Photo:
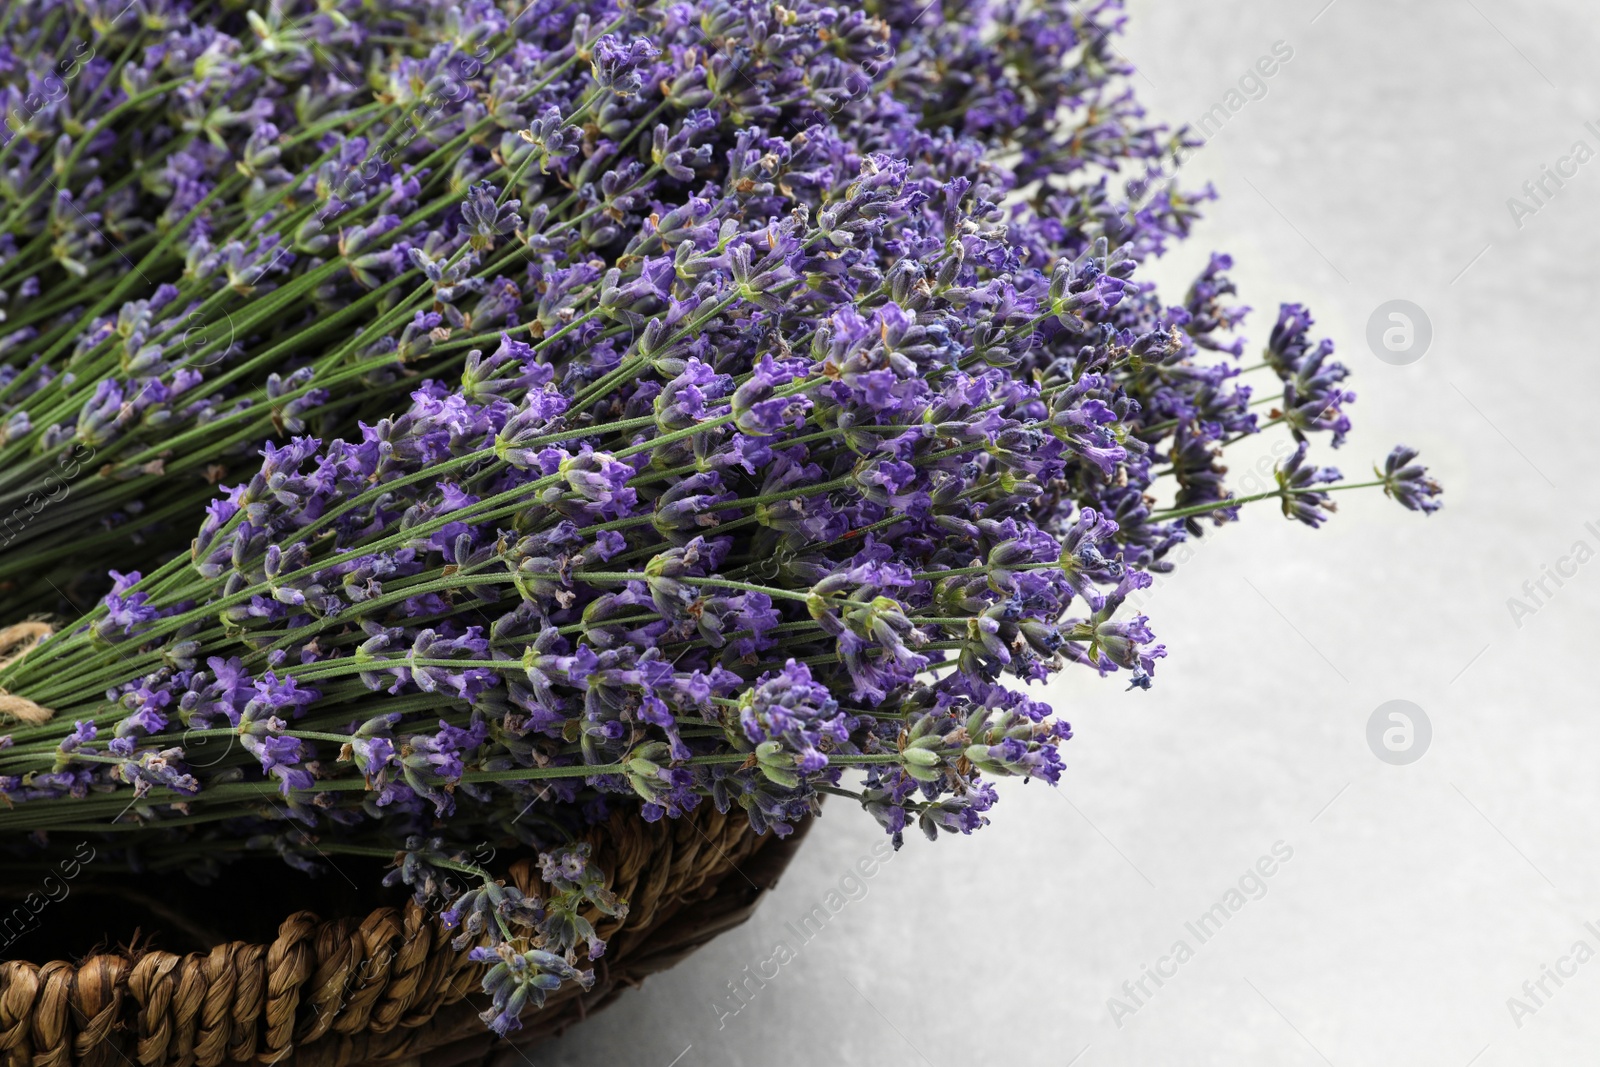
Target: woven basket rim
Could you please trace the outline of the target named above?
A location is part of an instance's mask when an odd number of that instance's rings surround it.
[[[206,1067],[243,1063],[336,1067],[416,1059],[439,1049],[438,1063],[458,1062],[461,1047],[488,1048],[492,1036],[477,1017],[479,967],[449,945],[451,935],[436,916],[410,900],[403,907],[379,906],[364,914],[323,919],[308,910],[288,914],[269,943],[223,942],[204,952],[179,953],[134,947],[94,954],[79,961],[0,961],[0,1067],[64,1067],[68,1064]],[[620,811],[584,835],[611,888],[630,903],[625,920],[590,915],[609,949],[596,964],[592,991],[570,982],[527,1017],[518,1043],[539,1039],[580,1020],[647,975],[671,965],[711,937],[746,918],[786,865],[809,823],[776,848],[773,835],[756,836],[740,810],[724,815],[705,804],[678,819],[645,824],[636,811]],[[534,858],[523,855],[505,868],[505,879],[525,892],[546,894]]]

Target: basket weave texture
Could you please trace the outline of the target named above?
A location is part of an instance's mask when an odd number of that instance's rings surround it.
[[[0,1067],[214,1067],[234,1063],[276,1064],[282,1067],[354,1067],[368,1063],[447,1067],[481,1061],[497,1043],[478,1018],[480,967],[449,946],[451,934],[423,907],[412,903],[326,921],[306,910],[287,915],[272,943],[223,942],[206,952],[118,951],[96,954],[78,962],[0,962]],[[624,921],[590,915],[609,949],[595,965],[595,986],[586,992],[571,982],[525,1019],[517,1044],[532,1043],[583,1019],[647,975],[671,966],[719,933],[743,922],[782,872],[806,827],[782,842],[753,834],[740,811],[724,816],[705,805],[679,819],[646,824],[634,813],[620,813],[588,835],[597,862],[630,907]],[[518,859],[506,871],[523,891],[544,893],[533,859]]]

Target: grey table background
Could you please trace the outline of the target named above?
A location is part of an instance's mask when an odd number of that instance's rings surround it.
[[[1212,248],[1234,253],[1257,348],[1280,300],[1307,300],[1355,373],[1357,431],[1336,459],[1357,475],[1399,439],[1418,446],[1447,485],[1447,509],[1427,521],[1373,495],[1350,494],[1332,525],[1315,533],[1262,512],[1212,538],[1145,606],[1170,653],[1148,694],[1071,671],[1048,690],[1076,727],[1062,789],[1005,782],[994,824],[971,838],[908,842],[736,1016],[714,1005],[882,839],[866,815],[834,805],[757,918],[582,1027],[526,1056],[533,1064],[644,1067],[752,1064],[926,1065],[1395,1064],[1449,1067],[1595,1063],[1600,1024],[1600,960],[1576,963],[1575,943],[1600,952],[1600,811],[1600,730],[1592,681],[1600,566],[1583,565],[1528,616],[1514,619],[1507,602],[1581,540],[1600,551],[1600,475],[1595,471],[1596,333],[1589,320],[1600,293],[1600,160],[1589,162],[1519,228],[1505,202],[1582,140],[1597,150],[1600,18],[1592,0],[1215,0],[1168,4],[1134,0],[1124,48],[1154,115],[1194,122],[1281,40],[1295,55],[1186,168],[1222,191],[1194,239],[1158,268],[1158,278],[1187,279]],[[1413,366],[1382,364],[1363,342],[1370,314],[1395,297],[1421,305],[1435,329],[1431,350]],[[1433,724],[1429,751],[1408,767],[1381,763],[1366,743],[1368,717],[1389,699],[1413,700]],[[1187,929],[1279,841],[1293,856],[1204,945]],[[1109,1002],[1181,939],[1195,954],[1116,1021]],[[1570,975],[1532,1000],[1522,987],[1558,965]]]

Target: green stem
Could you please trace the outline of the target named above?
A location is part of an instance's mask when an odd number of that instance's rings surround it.
[[[1361,483],[1344,483],[1304,489],[1278,489],[1243,497],[1238,497],[1161,512],[1151,516],[1149,522],[1162,522],[1198,515],[1268,499],[1281,499],[1287,496],[1307,495],[1337,491],[1369,488],[1386,484],[1381,480]]]

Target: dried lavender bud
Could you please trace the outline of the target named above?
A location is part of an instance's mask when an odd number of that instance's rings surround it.
[[[0,493],[31,503],[7,519],[0,571],[22,613],[87,568],[103,598],[82,622],[0,674],[0,684],[59,713],[0,739],[0,827],[20,852],[35,825],[113,817],[128,861],[183,863],[210,830],[308,869],[321,851],[397,857],[390,879],[440,909],[486,969],[487,1022],[501,1033],[604,950],[594,916],[624,913],[577,837],[606,818],[678,818],[705,801],[780,835],[814,812],[823,791],[855,797],[889,834],[972,832],[988,821],[998,776],[1059,780],[1068,725],[1015,689],[1075,663],[1147,688],[1164,649],[1126,600],[1171,565],[1170,550],[1260,498],[1315,526],[1347,483],[1309,459],[1309,437],[1348,432],[1346,373],[1301,306],[1282,307],[1261,368],[1283,388],[1276,410],[1258,419],[1228,257],[1214,255],[1179,305],[1160,298],[1145,265],[1186,233],[1206,193],[1144,195],[1185,140],[1146,122],[1111,44],[1118,5],[841,5],[799,0],[774,19],[744,5],[544,5],[529,13],[473,1],[398,13],[374,3],[332,19],[309,2],[107,29],[119,62],[84,68],[65,105],[32,113],[0,179],[13,226],[0,239],[0,288],[32,317],[0,333]],[[0,92],[13,103],[70,24],[29,0],[9,25]],[[1222,459],[1236,439],[1282,426],[1299,444],[1272,491],[1240,497]],[[549,899],[524,895],[451,843],[467,838],[536,849]],[[1373,482],[1413,511],[1436,508],[1439,488],[1402,448]],[[347,79],[336,58],[371,52],[376,81]],[[98,523],[85,556],[60,533]],[[124,273],[104,231],[142,258]]]

